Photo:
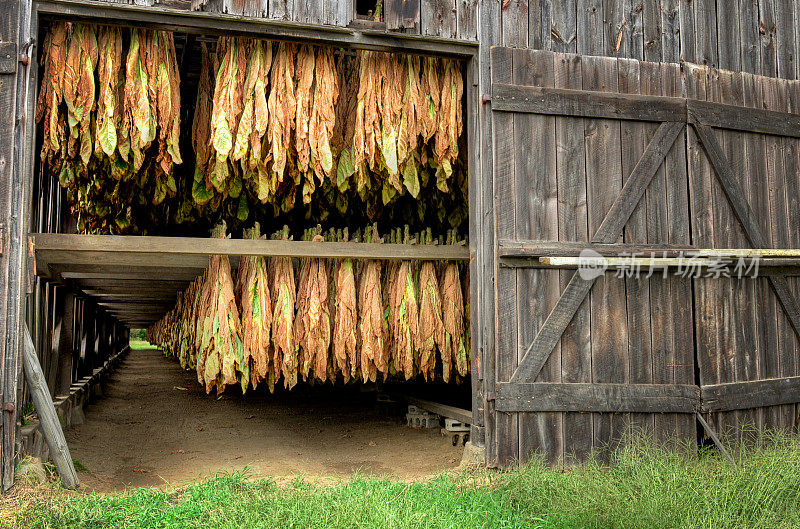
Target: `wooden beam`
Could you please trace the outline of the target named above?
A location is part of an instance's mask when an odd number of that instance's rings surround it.
[[[695,413],[699,407],[700,395],[696,385],[619,384],[605,383],[601,384],[587,383],[501,383],[497,385],[496,410],[508,412],[562,412],[645,413]]]
[[[701,386],[701,410],[705,412],[726,411],[800,403],[800,376],[739,382],[725,383]]]
[[[34,234],[37,273],[44,275],[52,273],[50,267],[54,265],[102,265],[107,266],[203,269],[208,266],[208,260],[210,255],[228,255],[232,262],[240,256],[256,255],[274,257],[325,258],[340,258],[344,257],[387,260],[469,260],[469,249],[464,245],[417,245],[341,242],[325,242],[164,237],[58,234]]]
[[[664,122],[686,122],[686,100],[682,98],[614,93],[584,90],[549,88],[498,83],[492,83],[492,111],[519,112],[579,117]]]
[[[684,128],[683,123],[670,122],[661,124],[650,142],[594,236],[591,242],[604,243],[611,243],[616,240],[678,135]],[[540,330],[525,352],[510,380],[512,382],[534,382],[561,336],[594,283],[595,279],[584,279],[575,273]]]
[[[700,423],[707,435],[711,438],[715,445],[725,458],[731,465],[735,466],[735,462],[720,440],[716,433],[703,417],[701,413],[697,412],[696,417]]]
[[[64,486],[69,489],[78,488],[79,482],[64,434],[53,404],[52,398],[48,389],[27,325],[24,326],[23,360],[24,371],[44,436],[48,446],[56,468]]]
[[[91,21],[97,23],[134,24],[180,32],[215,35],[238,34],[279,40],[300,41],[346,48],[433,54],[461,57],[471,57],[477,54],[478,42],[430,36],[423,36],[372,30],[363,30],[274,19],[205,12],[186,11],[159,6],[146,6],[85,0],[50,0],[33,2],[39,14]]]

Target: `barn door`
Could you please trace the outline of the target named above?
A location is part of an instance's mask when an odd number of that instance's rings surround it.
[[[690,244],[684,117],[641,107],[638,120],[616,119],[613,107],[569,100],[568,92],[560,93],[559,105],[548,106],[549,96],[561,89],[681,97],[680,66],[495,47],[491,55],[496,265],[496,333],[494,390],[489,388],[494,424],[487,419],[487,459],[501,465],[542,451],[549,459],[583,459],[592,451],[612,447],[628,433],[644,429],[660,439],[695,439],[695,412],[700,398],[694,380],[691,280],[667,275],[617,277],[612,269],[586,278],[575,270],[545,266],[539,256],[577,256],[585,249],[617,255],[645,248]]]
[[[780,267],[763,255],[757,277],[743,280],[723,277],[695,279],[696,345],[702,410],[708,422],[730,442],[736,442],[740,435],[763,429],[797,430],[800,395],[800,306],[796,300],[800,290],[800,269],[796,264],[800,246],[800,224],[797,216],[800,194],[800,83],[736,72],[722,71],[685,65],[684,74],[692,126],[688,135],[690,201],[693,242],[699,248],[774,249],[785,257]],[[703,100],[746,108],[716,108],[714,112],[707,112]]]

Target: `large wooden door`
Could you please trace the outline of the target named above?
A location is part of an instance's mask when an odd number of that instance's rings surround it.
[[[550,459],[583,459],[592,451],[607,452],[628,435],[643,431],[663,442],[696,440],[698,410],[718,432],[752,418],[755,425],[766,425],[763,414],[777,414],[771,424],[792,428],[799,392],[792,393],[797,360],[793,320],[799,316],[791,282],[771,267],[769,278],[742,279],[707,276],[708,258],[698,274],[670,268],[624,272],[610,267],[603,272],[585,275],[576,270],[576,259],[586,249],[611,257],[681,255],[714,248],[795,248],[790,238],[800,227],[787,216],[796,197],[788,186],[798,187],[796,142],[789,127],[769,124],[771,114],[700,103],[708,97],[755,107],[770,102],[763,89],[740,102],[727,83],[719,81],[721,72],[692,67],[494,47],[491,53],[496,332],[493,379],[487,390],[487,455],[490,463],[503,465],[541,451]],[[746,187],[727,157],[758,150],[764,165],[761,187]],[[740,397],[751,390],[771,395],[755,399]],[[780,404],[780,411],[752,410]],[[789,83],[771,80],[779,91]],[[747,198],[764,202],[751,209]],[[726,384],[748,380],[746,387]],[[780,111],[790,111],[788,98]],[[752,411],[726,411],[746,407]]]

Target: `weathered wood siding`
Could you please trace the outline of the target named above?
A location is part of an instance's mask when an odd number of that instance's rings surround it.
[[[348,27],[354,19],[354,2],[349,0],[168,0],[161,2],[157,0],[137,0],[116,2],[172,9],[199,11],[296,22],[308,24]],[[387,24],[386,28],[377,26],[373,29],[387,29],[407,34],[473,41],[477,39],[477,24],[478,0],[422,0],[401,2],[388,0],[383,3],[384,20]]]
[[[482,20],[480,24],[496,22],[501,31],[495,31],[491,41],[481,39],[482,44],[576,53],[586,55],[632,58],[654,62],[689,62],[726,69],[789,79],[800,79],[797,56],[800,51],[800,32],[798,28],[800,5],[796,0],[504,0],[483,0],[482,10],[494,20]]]

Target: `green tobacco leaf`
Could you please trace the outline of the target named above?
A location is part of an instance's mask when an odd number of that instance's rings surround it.
[[[420,186],[418,171],[416,165],[410,158],[404,165],[403,170],[403,178],[405,187],[415,199],[419,196]]]

